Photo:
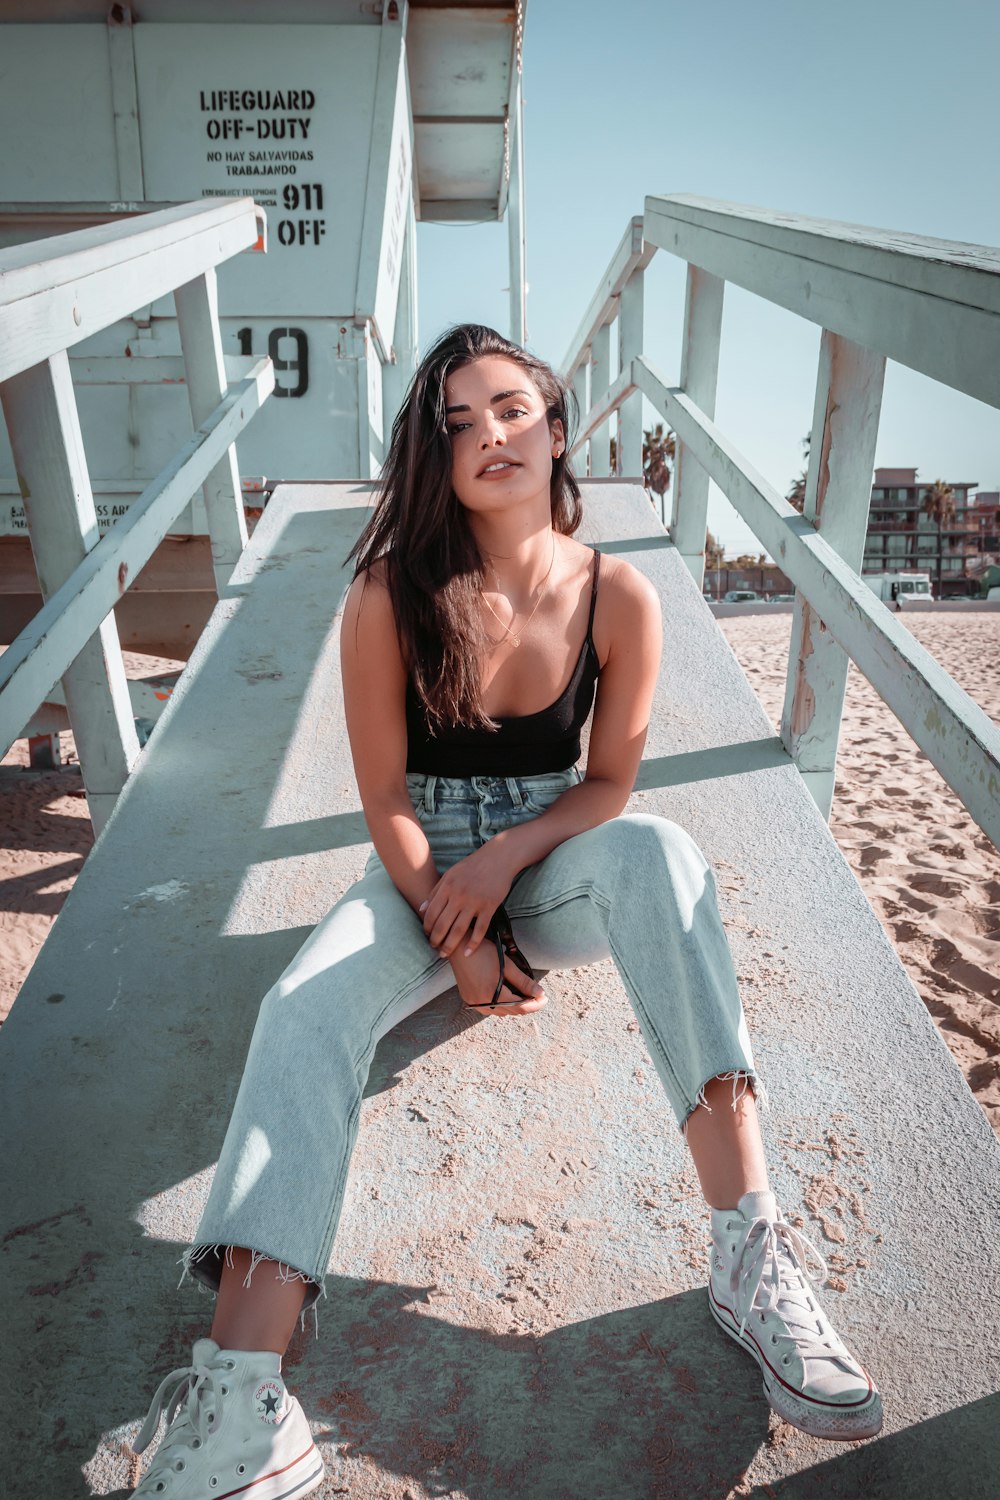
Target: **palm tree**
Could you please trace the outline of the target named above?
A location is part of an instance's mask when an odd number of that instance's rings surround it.
[[[664,431],[664,424],[658,423],[654,429],[643,431],[642,466],[644,486],[650,493],[651,503],[655,503],[653,499],[654,495],[662,499],[671,482],[673,465],[676,458],[676,436],[671,430]],[[610,442],[610,456],[612,472],[617,472],[617,440],[613,435]]]
[[[925,495],[921,509],[937,525],[937,564],[936,597],[941,599],[942,573],[942,527],[946,526],[954,520],[956,511],[954,493],[950,485],[942,479],[936,479]]]
[[[806,463],[806,467],[793,482],[786,497],[791,506],[800,513],[804,512],[804,507],[811,437],[808,433],[802,441]]]
[[[642,452],[643,475],[646,488],[661,499],[671,483],[672,469],[676,456],[676,435],[670,430],[664,431],[664,424],[658,423],[654,429],[645,431]]]

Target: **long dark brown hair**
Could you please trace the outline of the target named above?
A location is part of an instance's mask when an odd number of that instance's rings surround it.
[[[486,569],[465,510],[453,491],[451,442],[446,425],[445,382],[449,372],[485,356],[502,356],[522,366],[544,401],[550,427],[557,418],[563,425],[568,444],[553,462],[550,494],[552,527],[567,536],[578,528],[582,511],[579,487],[567,460],[571,432],[570,407],[577,413],[573,395],[552,368],[491,328],[471,323],[450,328],[426,354],[415,374],[393,424],[389,449],[378,484],[374,512],[348,556],[356,560],[355,578],[382,558],[403,657],[432,728],[452,723],[481,728],[496,727],[482,706],[479,669],[487,639],[479,600]]]

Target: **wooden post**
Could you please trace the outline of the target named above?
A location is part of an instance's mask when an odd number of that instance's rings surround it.
[[[510,171],[507,202],[509,279],[509,316],[511,341],[523,346],[527,337],[526,310],[526,264],[524,188],[523,118],[521,81],[519,76],[515,88],[515,99],[509,122],[509,153]]]
[[[592,346],[591,387],[591,405],[593,406],[607,394],[610,382],[611,324],[606,322],[595,334]],[[606,477],[611,474],[610,453],[610,423],[605,423],[591,435],[590,446],[591,462],[590,469],[592,477]]]
[[[824,329],[821,343],[804,514],[850,567],[859,573],[863,559],[886,358]],[[796,594],[780,734],[824,817],[829,820],[835,787],[836,759],[849,659],[800,592]]]
[[[67,356],[64,350],[0,384],[0,394],[19,481],[42,597],[47,600],[99,541],[99,531]],[[139,750],[114,614],[110,613],[64,674],[62,682],[95,834],[103,829]]]
[[[369,480],[378,476],[385,450],[382,408],[383,380],[382,367],[371,320],[357,320],[351,330],[351,347],[356,356],[356,379],[358,430],[358,477]]]
[[[137,83],[133,39],[133,20],[130,3],[111,6],[107,20],[112,104],[114,123],[119,195],[123,202],[141,203],[145,197],[140,134],[138,120]]]
[[[619,369],[625,370],[634,357],[643,353],[643,324],[644,302],[643,271],[635,269],[621,291],[619,322]],[[642,394],[636,390],[620,407],[618,422],[617,471],[619,475],[635,478],[642,475]]]
[[[714,418],[715,409],[725,282],[714,275],[688,264],[680,378],[680,388],[710,418]],[[709,475],[678,439],[673,487],[673,513],[669,532],[700,590],[703,586],[705,558],[704,554],[707,523]]]
[[[176,289],[174,295],[192,419],[196,429],[210,417],[226,394],[227,384],[218,319],[217,280],[215,270],[211,269]],[[224,589],[247,541],[247,530],[235,446],[231,446],[205,482],[203,490],[211,542],[213,569],[219,594]]]
[[[579,410],[581,428],[589,410],[588,385],[589,359],[589,350],[585,350],[574,376],[572,384]],[[584,443],[578,450],[576,460],[576,472],[582,477],[586,477],[589,471],[588,466],[589,443]]]

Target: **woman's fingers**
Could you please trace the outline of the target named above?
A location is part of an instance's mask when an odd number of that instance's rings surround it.
[[[468,951],[467,956],[478,947],[489,924],[491,914],[480,911],[477,906],[450,902],[435,910],[433,897],[423,917],[424,929],[429,942],[442,957],[449,957],[464,939]]]
[[[440,941],[436,941],[433,935],[430,940],[431,944],[436,950],[440,957],[448,959],[461,946],[465,945],[467,941],[472,914],[466,913],[461,913],[446,931],[444,936]]]
[[[465,957],[471,956],[479,946],[485,937],[491,918],[491,914],[485,911],[480,912],[472,926],[464,952]]]
[[[540,984],[530,977],[508,963],[505,967],[504,983],[496,1013],[510,1015],[521,1015],[530,1014],[542,1008],[547,1002],[547,998]]]
[[[537,993],[523,993],[517,990],[512,978],[509,982],[506,978],[498,1004],[496,1014],[505,1015],[521,1015],[530,1014],[544,1007],[548,999],[538,986]],[[526,976],[521,976],[526,984],[530,984]]]

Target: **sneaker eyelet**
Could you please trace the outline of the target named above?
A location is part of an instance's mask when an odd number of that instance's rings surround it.
[[[246,1471],[246,1465],[241,1463],[236,1467],[236,1474],[241,1477]]]
[[[183,1459],[178,1459],[173,1466],[177,1473],[183,1472],[186,1466]]]
[[[191,1445],[193,1449],[197,1449],[201,1447],[201,1438],[196,1437],[191,1440]]]
[[[777,1345],[778,1340],[776,1335],[772,1333],[770,1336],[770,1341],[772,1345]]]
[[[211,1476],[209,1480],[209,1487],[213,1489],[217,1487],[218,1481],[217,1476]]]
[[[221,1387],[221,1391],[222,1395],[229,1395],[229,1387],[224,1384]]]
[[[236,1368],[236,1362],[233,1360],[227,1360],[225,1367],[231,1371]]]

